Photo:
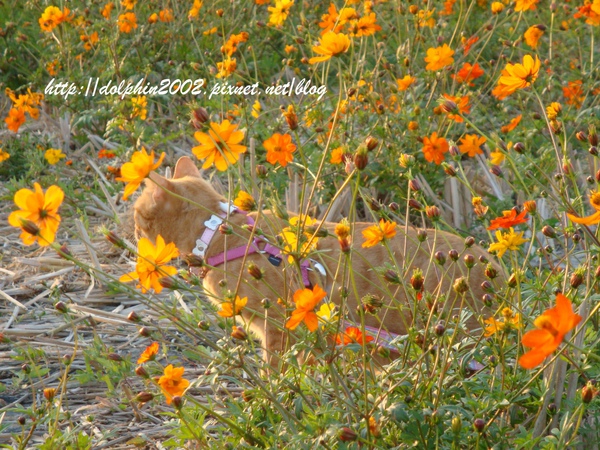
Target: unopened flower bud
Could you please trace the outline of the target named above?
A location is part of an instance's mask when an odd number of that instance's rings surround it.
[[[427,238],[427,231],[424,229],[419,229],[417,232],[417,238],[419,241],[420,242],[424,242]]]
[[[110,353],[107,355],[107,359],[108,359],[115,362],[122,362],[123,360],[123,359],[119,354],[112,352],[114,353]]]
[[[371,136],[370,136],[366,138],[365,143],[366,146],[368,151],[372,151],[373,150],[379,145],[379,141],[375,138]]]
[[[437,251],[434,255],[434,257],[436,261],[439,265],[444,265],[446,261],[446,257],[444,253],[441,251]]]
[[[480,433],[483,432],[484,429],[486,424],[484,420],[480,418],[474,420],[473,425],[476,431]]]
[[[202,107],[200,107],[192,111],[192,124],[195,129],[201,129],[203,124],[209,121],[210,118],[208,113],[206,109]]]
[[[345,254],[349,253],[351,250],[351,244],[349,239],[347,238],[343,238],[345,239],[340,239],[338,240],[340,247],[340,251]]]
[[[467,236],[469,237],[465,238],[465,248],[469,248],[473,246],[475,243],[475,238],[471,236]]]
[[[54,306],[56,310],[62,313],[67,313],[68,311],[68,309],[65,303],[61,301],[58,301]]]
[[[425,212],[427,217],[434,222],[440,219],[440,211],[438,207],[434,205],[432,206],[426,206],[425,208]]]
[[[570,279],[570,284],[572,288],[576,289],[582,284],[584,279],[582,273],[578,271],[577,271],[572,274],[572,275]]]
[[[417,192],[421,190],[421,187],[419,182],[415,179],[411,179],[409,182],[409,186],[410,190]]]
[[[492,306],[493,296],[489,294],[485,294],[482,296],[482,300],[484,304],[486,307],[490,307]]]
[[[356,432],[355,432],[351,429],[347,427],[343,427],[340,433],[339,439],[344,442],[349,442],[354,441],[356,440],[358,436]],[[415,6],[417,5],[413,5],[411,6]]]
[[[197,325],[200,330],[204,331],[208,331],[210,328],[210,324],[209,322],[205,320],[200,320]]]
[[[452,418],[451,424],[451,428],[454,434],[458,435],[461,431],[462,427],[462,421],[460,417],[461,416],[456,416]],[[502,3],[499,4],[503,5]]]
[[[56,388],[47,388],[43,390],[43,394],[45,398],[48,402],[52,402],[55,397],[57,391]]]
[[[162,277],[158,279],[158,283],[164,288],[171,290],[175,290],[179,288],[180,286],[176,279],[170,276],[165,276],[167,277]]]
[[[524,153],[525,149],[525,147],[524,143],[520,142],[518,142],[513,145],[513,150],[518,153],[520,154]]]
[[[478,258],[480,263],[484,264],[488,264],[489,261],[488,260],[485,256],[481,255],[480,254],[479,258]]]
[[[368,163],[368,155],[367,151],[365,147],[360,147],[354,157],[354,164],[356,168],[360,171],[364,170]]]
[[[435,328],[434,326],[434,331],[437,336],[441,336],[445,333],[446,329],[445,325],[444,324],[440,322],[441,323],[436,324]]]
[[[459,256],[458,250],[452,249],[450,251],[449,249],[448,256],[449,256],[451,260],[456,261],[458,260]]]
[[[139,332],[140,336],[144,337],[148,337],[152,334],[151,333],[149,328],[144,326],[139,329]]]
[[[31,366],[30,368],[29,364],[23,364],[21,365],[21,369],[25,374],[29,374],[31,371]]]
[[[122,249],[126,249],[127,247],[125,241],[118,236],[115,232],[111,231],[105,231],[105,236],[108,241],[115,246]]]
[[[486,280],[482,282],[481,285],[482,290],[486,291],[487,292],[492,292],[494,291],[493,286],[490,281]]]
[[[591,402],[598,393],[598,389],[592,384],[589,381],[582,389],[581,393],[582,395],[582,402],[586,404]]]
[[[490,168],[490,173],[500,178],[504,177],[503,176],[503,173],[500,167],[495,165]]]
[[[593,156],[598,156],[598,150],[596,146],[591,146],[588,150],[589,153]]]
[[[144,391],[136,395],[135,400],[141,403],[146,403],[154,399],[154,394]]]
[[[454,145],[451,145],[449,148],[449,152],[451,156],[456,158],[461,156],[461,153],[458,147]]]
[[[175,396],[172,398],[172,402],[173,406],[176,410],[180,410],[182,408],[183,404],[183,397],[179,396]]]
[[[458,277],[454,282],[453,287],[454,291],[458,294],[462,294],[466,293],[469,289],[469,286],[467,281],[465,277]]]
[[[73,257],[73,256],[66,244],[63,244],[57,252],[60,257],[65,259],[69,259]]]
[[[517,275],[514,273],[512,273],[509,278],[507,282],[508,286],[512,288],[515,288],[517,285]]]
[[[463,259],[466,267],[470,269],[471,268],[475,265],[475,260],[474,256],[470,254],[466,254]]]
[[[401,282],[400,276],[394,271],[390,269],[385,272],[383,276],[386,281],[390,283],[397,284]]]
[[[551,238],[555,238],[556,237],[556,233],[554,229],[550,226],[549,225],[545,225],[542,229],[542,234],[547,237]]]
[[[535,201],[534,200],[524,201],[523,207],[528,213],[533,214],[537,211],[537,205]]]
[[[40,228],[33,222],[29,220],[25,219],[21,219],[20,221],[22,229],[29,234],[30,234],[34,236],[38,236],[40,232]]]
[[[263,179],[266,178],[267,172],[267,170],[265,166],[261,164],[260,164],[256,166],[256,174],[259,179]]]
[[[575,244],[578,244],[581,240],[582,239],[581,235],[577,232],[576,232],[572,235],[572,239]]]
[[[399,207],[399,204],[395,202],[393,202],[388,205],[388,206],[390,209],[391,210],[394,212],[398,211]]]
[[[128,314],[127,319],[128,321],[133,322],[139,322],[140,320],[140,318],[136,311],[132,311]]]
[[[456,175],[456,169],[451,165],[447,163],[443,162],[442,161],[442,166],[446,174],[452,177],[455,177]]]
[[[237,326],[233,326],[232,328],[231,337],[234,339],[238,340],[242,340],[242,341],[247,339],[247,334],[243,328]]]
[[[256,264],[252,263],[250,263],[248,267],[248,272],[254,279],[259,280],[263,278],[263,272]]]
[[[598,133],[597,135],[596,129],[594,125],[590,125],[588,131],[588,141],[591,146],[598,146],[599,142]]]
[[[576,133],[576,137],[579,141],[583,142],[586,142],[588,139],[587,133],[584,131],[579,131]]]
[[[446,100],[442,102],[440,106],[442,111],[448,114],[457,114],[459,113],[459,109],[457,104],[453,100],[447,99]]]
[[[188,264],[189,267],[203,267],[204,265],[204,260],[201,256],[192,253],[188,254],[183,257],[184,261]]]
[[[24,426],[26,423],[26,416],[19,416],[17,420],[18,424],[22,426]]]
[[[419,202],[415,199],[410,199],[408,203],[410,207],[418,211],[421,211],[423,208],[420,202]]]
[[[136,375],[142,378],[146,378],[145,379],[149,378],[149,375],[145,368],[142,366],[138,366],[135,370]]]
[[[412,275],[410,279],[410,283],[414,290],[417,291],[423,290],[422,289],[424,282],[424,278],[421,269],[414,269]]]

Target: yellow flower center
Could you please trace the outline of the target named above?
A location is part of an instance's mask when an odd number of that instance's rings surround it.
[[[600,192],[594,191],[593,191],[590,196],[590,202],[591,204],[596,210],[600,210]]]

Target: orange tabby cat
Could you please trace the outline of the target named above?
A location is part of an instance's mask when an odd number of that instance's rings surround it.
[[[325,268],[323,275],[314,263],[309,275],[310,283],[331,291],[330,299],[340,306],[342,285],[347,287],[346,308],[348,319],[342,326],[362,321],[356,309],[361,302],[357,299],[369,294],[382,303],[377,314],[365,314],[365,326],[399,335],[406,334],[408,327],[415,326],[419,329],[431,328],[439,319],[429,311],[445,311],[446,318],[464,309],[473,313],[466,323],[470,329],[479,328],[483,306],[482,297],[485,293],[480,284],[485,280],[484,264],[477,260],[490,254],[476,245],[466,249],[462,238],[443,231],[427,230],[427,240],[419,242],[415,229],[398,227],[396,236],[388,241],[390,251],[383,244],[361,249],[362,232],[373,223],[354,223],[351,231],[352,250],[340,258],[340,244],[333,234],[336,224],[326,222],[323,227],[330,235],[318,239],[316,254],[310,256]],[[208,270],[203,281],[206,293],[217,306],[236,290],[240,298],[247,297],[247,304],[241,312],[242,319],[261,340],[267,359],[286,348],[286,310],[277,299],[287,299],[291,310],[294,306],[291,300],[294,291],[304,288],[300,272],[294,264],[288,264],[286,255],[279,266],[270,263],[269,254],[257,252],[221,264]],[[170,180],[152,172],[142,194],[136,202],[134,216],[137,231],[152,241],[160,234],[167,243],[174,242],[182,254],[190,254],[197,246],[197,241],[206,228],[205,221],[222,210],[219,203],[226,201],[201,176],[193,161],[187,157],[181,157]],[[249,245],[251,231],[245,226],[250,216],[256,221],[255,228],[260,229],[271,242],[290,224],[268,211],[248,214],[230,213],[227,223],[234,229],[232,234],[215,233],[204,255],[205,260],[234,248]],[[425,305],[428,299],[416,300],[415,291],[409,281],[416,267],[423,272],[423,291],[429,299],[430,310]],[[456,263],[450,259],[443,265],[435,264],[433,256],[439,250],[446,256],[451,248],[461,253]],[[464,296],[456,296],[453,287],[456,279],[464,276],[469,292]],[[389,271],[375,270],[386,264],[400,269],[399,282],[394,283]],[[260,280],[249,275],[248,267],[252,264],[258,266],[263,274]],[[469,270],[461,259],[467,254],[472,255],[476,265]],[[351,261],[351,279],[343,268],[347,258]],[[269,298],[273,306],[267,310],[260,301]],[[501,270],[495,262],[490,264],[500,274]]]

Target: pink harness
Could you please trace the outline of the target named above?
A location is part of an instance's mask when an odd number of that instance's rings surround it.
[[[244,245],[233,248],[206,259],[207,264],[211,266],[217,266],[223,264],[224,262],[234,260],[255,253],[266,253],[271,264],[275,266],[280,266],[282,259],[282,255],[280,249],[272,245],[261,236],[255,236],[251,245]],[[207,249],[212,239],[228,213],[240,213],[246,215],[247,223],[251,227],[255,225],[255,221],[243,211],[234,206],[230,206],[221,202],[220,205],[222,211],[218,216],[213,214],[209,220],[205,221],[205,229],[201,237],[196,242],[196,246],[191,252],[197,256],[204,257]],[[310,267],[310,262],[304,259],[300,264],[302,279],[303,283],[306,288],[312,288],[309,278],[308,272]],[[259,244],[264,244],[264,249],[260,251]]]

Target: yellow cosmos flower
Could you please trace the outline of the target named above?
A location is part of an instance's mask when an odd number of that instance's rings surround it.
[[[141,238],[138,243],[138,257],[135,271],[124,275],[120,277],[119,281],[124,282],[139,280],[138,286],[145,294],[151,287],[157,293],[161,292],[163,288],[158,279],[174,275],[178,272],[175,267],[165,265],[171,260],[179,256],[179,252],[174,243],[169,243],[167,246],[162,236],[158,235],[156,239],[156,247],[148,238]]]
[[[362,245],[363,248],[373,247],[385,239],[390,239],[396,235],[396,229],[397,224],[395,222],[387,221],[381,219],[378,225],[373,225],[362,231],[363,237],[365,238],[365,242]]]
[[[57,163],[62,159],[66,158],[66,155],[59,149],[49,149],[45,152],[44,156],[47,161],[50,165],[53,165]]]
[[[244,132],[240,131],[236,131],[238,125],[231,124],[228,120],[224,120],[220,125],[211,121],[209,133],[200,132],[196,132],[194,136],[202,144],[191,149],[197,159],[205,159],[202,169],[206,169],[210,167],[214,164],[218,171],[225,171],[229,165],[236,163],[239,160],[240,154],[246,152],[246,147],[239,144],[244,139]]]
[[[0,147],[0,163],[1,163],[5,161],[10,158],[10,154],[2,149]]]
[[[253,103],[251,115],[254,118],[259,118],[261,111],[261,105],[259,101],[257,100]]]
[[[46,32],[51,32],[52,30],[63,22],[69,20],[70,9],[66,8],[61,11],[58,7],[54,6],[48,6],[38,21],[41,29]]]
[[[322,327],[325,327],[325,325],[331,323],[335,320],[337,315],[336,306],[333,302],[324,302],[316,313],[319,320],[323,323]]]
[[[159,349],[159,344],[158,342],[154,342],[146,348],[138,359],[136,364],[142,364],[149,361],[153,361],[158,353]]]
[[[398,88],[399,91],[404,91],[408,89],[416,80],[416,78],[412,76],[408,75],[407,75],[401,79],[397,79],[396,81]]]
[[[487,324],[484,336],[488,337],[505,330],[516,329],[523,328],[520,319],[520,314],[516,314],[509,308],[504,308],[502,311],[503,321],[499,321],[492,317],[485,320],[484,323]]]
[[[22,230],[20,237],[25,245],[31,245],[37,240],[40,246],[46,246],[54,242],[56,233],[58,229],[61,219],[58,210],[64,199],[64,192],[57,186],[53,185],[44,193],[41,187],[38,183],[34,183],[34,191],[27,189],[21,189],[14,195],[14,202],[20,209],[11,213],[8,218],[8,222],[12,226],[21,228]],[[25,231],[23,222],[26,221],[32,222],[40,231],[35,235]]]
[[[490,153],[490,161],[492,165],[499,165],[505,160],[505,156],[503,152],[502,152],[498,150]]]
[[[584,217],[578,217],[571,214],[567,214],[568,218],[573,222],[580,224],[587,225],[591,225],[600,223],[600,192],[596,191],[591,191],[589,199],[591,206],[597,211],[590,216]]]
[[[240,209],[244,211],[252,211],[256,209],[256,202],[254,198],[248,193],[242,190],[240,190],[235,200],[234,201],[234,205]]]
[[[540,0],[516,0],[515,3],[515,11],[518,12],[522,11],[535,10],[536,6],[539,1]]]
[[[426,70],[435,71],[439,70],[447,66],[451,65],[454,61],[453,56],[454,52],[446,43],[443,46],[435,48],[428,48],[425,60],[428,64],[426,66]]]
[[[528,241],[523,238],[524,231],[516,234],[512,226],[506,234],[500,231],[496,231],[496,238],[498,242],[494,243],[489,247],[488,252],[497,252],[498,257],[502,257],[507,250],[516,251],[518,250],[520,245]]]
[[[549,120],[556,120],[562,110],[562,107],[560,103],[556,102],[552,102],[546,109],[547,116]]]
[[[303,321],[310,331],[313,332],[318,328],[318,317],[314,310],[317,305],[327,294],[324,290],[317,285],[312,290],[307,288],[295,291],[293,298],[296,307],[286,324],[286,328],[293,330]]]
[[[313,64],[326,61],[347,51],[350,46],[350,38],[342,33],[336,33],[332,31],[329,31],[322,36],[319,45],[313,47],[313,51],[321,56],[311,57],[308,63]]]
[[[147,116],[147,100],[146,96],[136,96],[131,99],[133,109],[131,116],[133,118],[137,117],[141,120],[146,120]]]
[[[295,257],[301,260],[307,257],[309,253],[316,249],[318,241],[318,237],[305,228],[317,224],[317,220],[305,215],[298,217],[292,217],[289,221],[291,226],[283,229],[279,236],[283,237],[284,248],[283,253],[290,255],[288,258],[289,263],[293,263]]]
[[[269,20],[269,24],[276,26],[282,26],[289,14],[289,11],[294,4],[294,0],[276,0],[275,7],[267,7],[270,14]]]
[[[144,147],[141,151],[134,152],[130,162],[124,164],[121,168],[121,176],[115,180],[128,183],[125,188],[123,198],[125,201],[138,188],[144,179],[148,176],[150,172],[156,169],[161,165],[166,153],[162,153],[158,161],[154,164],[154,150],[149,155]]]
[[[236,296],[235,300],[230,301],[221,303],[221,310],[217,312],[219,316],[228,318],[233,317],[240,314],[241,310],[246,306],[248,299],[247,297],[241,298],[238,296]]]
[[[537,79],[541,63],[536,54],[535,61],[531,55],[524,55],[522,64],[514,64],[508,63],[502,71],[497,85],[492,92],[500,101],[516,91],[530,86]]]
[[[182,396],[191,383],[189,381],[183,378],[184,367],[173,367],[173,365],[168,365],[164,370],[164,374],[159,378],[158,383],[166,399],[167,404],[171,404],[173,397],[178,396]]]

